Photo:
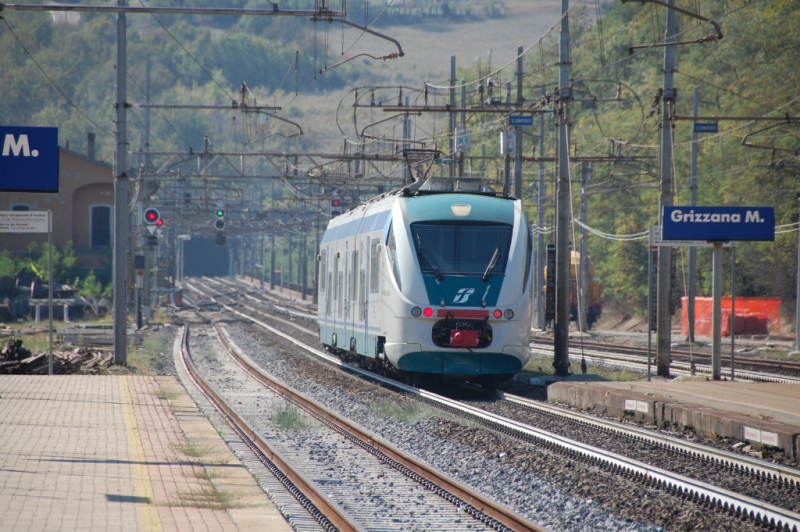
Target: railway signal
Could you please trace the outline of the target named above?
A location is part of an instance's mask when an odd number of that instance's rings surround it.
[[[163,221],[160,214],[158,210],[154,208],[147,208],[144,213],[144,220],[147,225],[155,225],[159,226],[163,225]]]

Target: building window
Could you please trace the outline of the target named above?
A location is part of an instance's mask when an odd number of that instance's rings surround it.
[[[31,211],[31,207],[30,204],[25,204],[20,203],[16,204],[11,205],[11,211]]]
[[[108,247],[111,245],[111,207],[107,205],[96,205],[91,207],[90,212],[90,233],[91,237],[90,246],[92,249]]]

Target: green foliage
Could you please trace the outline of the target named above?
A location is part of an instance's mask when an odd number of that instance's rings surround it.
[[[80,271],[72,244],[68,241],[63,250],[59,250],[57,246],[52,245],[53,253],[53,273],[55,281],[62,284],[69,284],[79,277]],[[34,241],[28,250],[28,254],[26,258],[27,266],[34,274],[45,282],[49,281],[49,253],[48,246],[43,246],[40,252],[39,247]]]
[[[20,268],[16,259],[12,256],[8,250],[2,250],[0,253],[0,277],[15,277],[19,271]]]

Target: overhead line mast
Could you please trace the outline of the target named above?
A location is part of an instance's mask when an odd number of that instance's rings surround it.
[[[50,4],[33,5],[29,4],[0,4],[0,10],[35,11],[67,11],[117,14],[116,93],[115,107],[116,111],[115,138],[116,149],[114,170],[115,180],[115,201],[113,257],[112,261],[114,302],[113,307],[115,364],[122,365],[127,364],[127,317],[126,284],[127,274],[128,195],[129,181],[128,177],[126,112],[129,105],[127,101],[126,78],[127,74],[126,13],[163,14],[294,16],[310,17],[314,20],[338,21],[394,43],[398,48],[398,53],[383,57],[391,59],[405,55],[397,41],[379,33],[345,20],[346,12],[329,10],[325,1],[317,10],[280,10],[277,4],[272,4],[272,9],[201,8],[183,7],[132,7],[126,5],[126,0],[117,0],[117,6],[60,5]]]

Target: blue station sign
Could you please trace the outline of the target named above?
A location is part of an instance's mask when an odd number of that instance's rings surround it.
[[[700,123],[696,122],[693,129],[695,133],[718,133],[718,122],[704,123]]]
[[[774,241],[775,220],[773,207],[735,207],[713,206],[663,206],[662,211],[663,240],[720,241]]]
[[[0,126],[0,191],[35,192],[58,192],[59,164],[58,129],[51,127],[30,127]]]
[[[509,118],[509,126],[533,126],[533,115],[510,115]]]

